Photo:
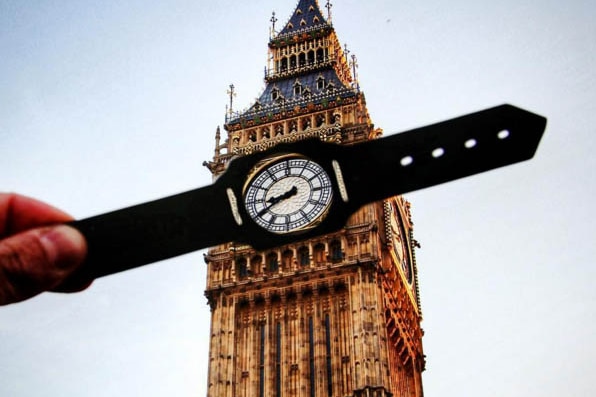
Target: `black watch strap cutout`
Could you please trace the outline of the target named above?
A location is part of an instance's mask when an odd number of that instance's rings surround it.
[[[74,276],[90,279],[108,275],[200,249],[232,241],[247,243],[259,250],[335,231],[342,227],[350,215],[364,204],[457,179],[532,158],[537,148],[546,125],[546,118],[510,105],[502,105],[496,107],[402,133],[349,146],[332,144],[314,140],[276,146],[268,151],[238,158],[230,163],[226,172],[212,185],[172,196],[70,223],[85,236],[88,246],[88,255],[84,264]],[[243,205],[243,188],[248,175],[257,163],[273,156],[289,152],[300,153],[322,165],[331,174],[342,174],[335,186],[334,202],[320,224],[300,235],[276,235],[257,225],[250,219]]]
[[[233,218],[226,192],[217,185],[213,185],[85,219],[72,222],[70,225],[78,229],[85,236],[88,247],[87,257],[79,276],[94,278],[111,274],[193,251],[233,239],[238,235],[238,226]]]

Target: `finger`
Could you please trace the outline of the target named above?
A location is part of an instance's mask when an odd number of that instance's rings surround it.
[[[70,221],[72,217],[66,213],[56,208],[35,199],[13,193],[0,193],[0,236],[5,236],[36,227]]]
[[[76,229],[63,225],[29,230],[15,235],[0,241],[0,304],[5,304],[22,301],[45,291],[53,289],[62,283],[82,262],[86,254],[86,244],[82,235]]]

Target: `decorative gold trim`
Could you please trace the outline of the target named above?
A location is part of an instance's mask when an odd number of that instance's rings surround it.
[[[235,221],[240,227],[243,223],[243,221],[241,217],[239,212],[237,200],[233,191],[231,188],[227,188],[226,191],[230,205],[231,210]]]
[[[332,166],[334,170],[335,175],[341,197],[343,201],[347,203],[349,200],[348,194],[344,181],[342,172],[340,166],[339,162],[337,160],[333,160],[332,162]]]
[[[244,200],[249,187],[258,175],[272,165],[288,159],[302,159],[316,164],[323,169],[319,164],[306,156],[298,153],[280,153],[264,159],[258,162],[249,172],[244,184],[242,191],[242,199]],[[275,231],[269,231],[276,234],[298,235],[308,230],[310,230],[320,225],[327,216],[329,212],[334,192],[332,188],[330,199],[323,210],[316,219],[313,220],[309,223],[299,228],[285,232]],[[331,179],[327,174],[327,178]]]

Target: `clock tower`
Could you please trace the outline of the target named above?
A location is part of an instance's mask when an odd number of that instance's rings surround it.
[[[208,397],[356,397],[423,396],[421,374],[425,365],[422,344],[421,315],[410,203],[400,196],[362,207],[351,217],[345,227],[331,234],[262,251],[233,242],[210,248],[205,257],[208,266],[206,295],[211,309]],[[232,158],[267,149],[280,143],[289,143],[311,138],[346,145],[377,138],[383,131],[374,127],[368,113],[364,96],[357,81],[355,56],[348,57],[342,48],[330,20],[331,3],[327,1],[325,15],[316,0],[300,0],[287,22],[276,31],[277,18],[273,14],[264,92],[247,110],[235,112],[230,101],[225,120],[226,138],[217,128],[214,160],[204,163],[217,178]],[[235,87],[231,84],[229,94],[233,98]],[[292,195],[291,189],[283,194]]]

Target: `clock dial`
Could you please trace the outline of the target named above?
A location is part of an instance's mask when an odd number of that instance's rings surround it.
[[[249,216],[260,226],[273,233],[282,234],[303,230],[320,222],[326,214],[332,201],[333,191],[330,178],[323,168],[318,164],[308,159],[293,155],[288,155],[272,161],[259,169],[253,178],[249,180],[244,192],[244,203]]]

